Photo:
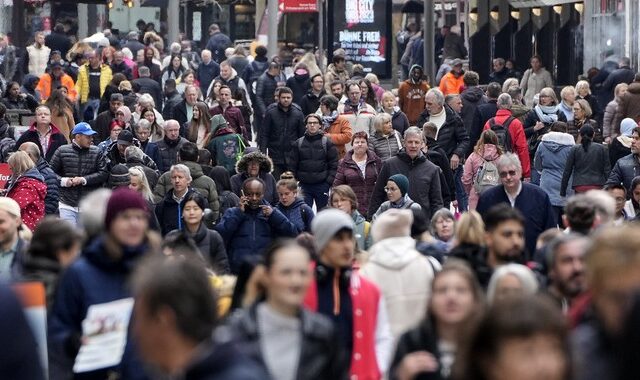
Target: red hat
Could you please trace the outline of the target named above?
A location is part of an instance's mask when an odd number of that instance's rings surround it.
[[[105,227],[110,230],[111,224],[118,214],[124,211],[132,209],[136,209],[148,211],[147,203],[138,192],[137,192],[125,187],[121,187],[115,190],[114,190],[109,199],[107,204],[105,218]]]

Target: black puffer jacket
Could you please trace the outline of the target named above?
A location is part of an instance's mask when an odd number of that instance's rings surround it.
[[[348,376],[348,364],[345,359],[346,355],[342,352],[335,329],[331,321],[320,314],[301,309],[299,315],[301,322],[302,348],[297,365],[296,379],[317,380],[325,379],[346,380]],[[251,308],[239,310],[230,317],[226,325],[229,327],[228,331],[233,334],[234,340],[242,351],[255,361],[265,366],[260,347],[260,332],[258,328],[257,313],[258,304],[254,304]]]
[[[43,177],[44,181],[47,186],[47,193],[45,197],[45,211],[46,215],[58,214],[59,188],[59,182],[58,177],[55,172],[51,168],[50,166],[41,156],[37,164],[37,169]]]
[[[441,192],[440,175],[440,169],[434,164],[427,160],[422,152],[413,160],[403,149],[396,156],[389,159],[384,162],[371,199],[368,211],[370,218],[374,215],[386,197],[384,189],[390,176],[397,174],[403,174],[408,178],[409,182],[408,194],[411,199],[420,205],[428,220],[431,220],[431,215],[443,207],[443,200]]]
[[[320,105],[320,99],[327,93],[323,90],[319,95],[315,95],[311,90],[305,95],[301,99],[299,104],[304,115],[309,115],[307,114],[315,113],[318,109]]]
[[[261,118],[265,115],[268,106],[274,102],[274,94],[277,87],[277,81],[275,77],[271,76],[268,72],[264,72],[257,78],[256,85],[256,90],[255,95],[256,101],[255,108],[257,117]]]
[[[194,240],[198,247],[200,252],[204,258],[211,266],[211,267],[217,275],[229,274],[230,270],[225,245],[221,236],[217,231],[208,229],[202,222],[195,234],[187,233]],[[168,235],[178,234],[180,230],[174,230]]]
[[[437,140],[439,147],[443,149],[446,153],[449,159],[454,153],[462,160],[466,155],[469,148],[469,136],[462,120],[448,105],[444,105],[446,116],[445,122],[439,130]],[[429,113],[427,109],[420,114],[417,125],[421,126],[429,120]]]
[[[479,106],[487,102],[484,92],[480,87],[475,86],[464,89],[460,95],[463,106],[461,113],[461,116],[466,129],[468,132],[470,134],[476,109]],[[473,144],[473,141],[470,142]]]
[[[299,106],[292,104],[287,111],[278,105],[268,109],[260,129],[260,137],[258,141],[261,152],[269,151],[268,153],[275,165],[288,165],[291,160],[292,146],[296,140],[304,135],[305,131],[304,116]]]
[[[59,201],[70,206],[77,207],[80,200],[86,195],[96,189],[102,187],[109,177],[106,160],[97,147],[92,145],[90,148],[82,148],[74,143],[59,147],[56,151],[50,163],[52,169],[59,177],[83,177],[86,181],[86,185],[82,186],[66,187],[61,187],[60,192]]]
[[[301,100],[307,93],[311,89],[310,77],[308,73],[306,73],[301,75],[300,74],[296,74],[288,79],[287,78],[286,86],[290,88],[293,92],[293,102],[300,105]]]
[[[619,184],[623,184],[626,189],[628,194],[630,194],[630,189],[632,181],[635,177],[640,175],[640,160],[638,155],[632,153],[619,159],[615,164],[609,175],[605,185]]]
[[[189,142],[185,138],[181,137],[177,140],[170,140],[165,137],[165,138],[157,142],[158,150],[159,150],[160,162],[156,162],[159,171],[163,173],[169,170],[171,166],[177,163],[177,154],[180,148],[184,143]]]
[[[335,179],[338,163],[338,153],[336,148],[329,138],[320,133],[313,135],[306,134],[294,143],[291,168],[297,178],[301,183],[310,184],[316,184],[325,182],[331,185]]]
[[[192,188],[188,188],[187,192],[180,203],[176,202],[173,197],[173,189],[169,190],[161,201],[155,205],[155,213],[160,226],[162,237],[174,230],[180,230],[183,228],[182,211],[185,204],[185,200],[189,194],[197,191]]]

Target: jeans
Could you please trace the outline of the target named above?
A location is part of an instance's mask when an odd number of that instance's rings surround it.
[[[77,226],[78,224],[79,213],[73,210],[72,210],[65,208],[60,207],[59,210],[60,219],[65,220],[71,223],[73,226]]]
[[[305,203],[311,207],[313,207],[314,200],[316,205],[316,210],[319,211],[326,207],[328,202],[328,194],[330,187],[329,183],[323,182],[316,184],[306,184],[302,183],[300,184],[302,189]]]
[[[458,211],[463,212],[468,210],[468,195],[464,189],[461,179],[463,172],[463,166],[461,163],[457,168],[454,173],[455,191],[456,192],[455,196],[458,203]]]

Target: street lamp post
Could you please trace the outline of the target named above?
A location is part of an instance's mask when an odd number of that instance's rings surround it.
[[[434,64],[434,0],[424,0],[424,27],[423,31],[424,41],[424,72],[428,77],[432,85],[435,77]]]

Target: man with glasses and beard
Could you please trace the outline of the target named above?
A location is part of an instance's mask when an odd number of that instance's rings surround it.
[[[585,260],[585,253],[590,242],[588,237],[581,235],[571,233],[561,235],[552,240],[547,247],[547,262],[549,269],[549,277],[550,283],[547,289],[548,294],[562,309],[563,313],[567,313],[572,305],[573,301],[585,291],[586,287]]]
[[[504,153],[497,161],[497,168],[499,173],[501,184],[484,191],[480,196],[476,211],[483,215],[496,204],[505,203],[518,210],[524,215],[525,238],[528,254],[524,256],[529,259],[535,250],[536,242],[539,235],[548,229],[557,227],[554,211],[547,193],[537,186],[521,181],[522,175],[522,168],[518,156],[512,153]]]

